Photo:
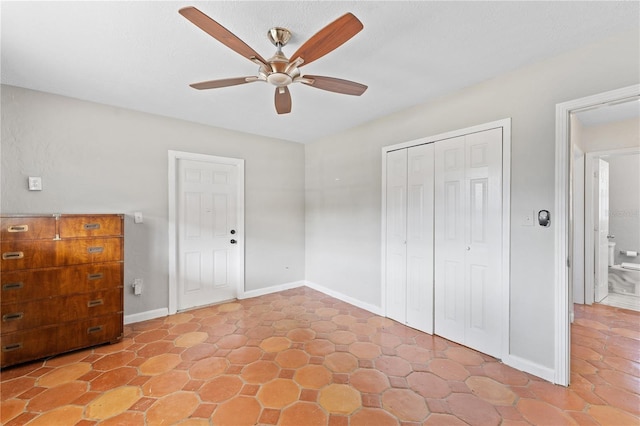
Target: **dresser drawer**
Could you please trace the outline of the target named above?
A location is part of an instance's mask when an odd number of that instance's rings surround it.
[[[49,327],[11,333],[0,336],[0,367],[4,367],[82,348],[103,343],[114,343],[122,338],[123,330],[123,313],[117,313],[70,323],[53,325]]]
[[[0,305],[2,334],[45,326],[50,324],[70,322],[121,311],[122,301],[122,288],[114,289],[83,294],[77,294],[30,301],[6,304]]]
[[[0,240],[4,241],[27,240],[47,239],[54,240],[56,233],[56,221],[54,217],[0,217]]]
[[[24,240],[22,241],[2,241],[0,244],[1,252],[0,269],[3,273],[9,271],[56,266],[56,246],[58,242],[53,240],[41,241],[34,241]]]
[[[83,293],[120,287],[123,285],[123,262],[118,262],[105,263],[53,268],[4,272],[0,276],[0,304],[6,304],[41,299],[78,293]]]
[[[19,270],[92,263],[117,261],[122,259],[123,251],[123,237],[112,237],[110,238],[92,238],[73,240],[47,241],[20,241],[2,242],[0,246],[2,253],[0,267],[3,272]]]
[[[58,353],[58,326],[52,326],[50,327],[13,333],[0,336],[0,366],[4,367],[6,366],[40,358]]]
[[[120,236],[124,234],[123,223],[123,218],[118,215],[109,215],[91,216],[93,215],[79,216],[74,215],[72,216],[61,216],[59,219],[59,232],[60,238],[98,237],[109,236]]]
[[[123,332],[123,313],[117,313],[66,324],[59,327],[58,334],[58,347],[60,352],[62,352],[103,343],[114,343],[122,338]]]
[[[123,255],[123,238],[119,237],[113,237],[109,238],[92,238],[73,240],[62,240],[57,242],[56,255],[56,264],[59,266],[103,262],[109,262],[121,260]]]

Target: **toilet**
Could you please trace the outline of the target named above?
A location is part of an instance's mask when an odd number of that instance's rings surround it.
[[[624,262],[618,265],[615,264],[615,249],[616,243],[612,242],[609,242],[608,265],[608,287],[610,293],[615,293],[635,296],[640,297],[640,263]]]
[[[615,249],[616,243],[614,242],[609,242],[608,245],[608,265],[609,267],[614,266],[615,262]]]

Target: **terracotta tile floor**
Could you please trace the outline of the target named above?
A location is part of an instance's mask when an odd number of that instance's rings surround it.
[[[332,426],[437,425],[539,425],[589,424],[638,425],[640,412],[640,314],[606,306],[577,306],[573,333],[572,384],[567,390],[508,367],[490,357],[435,336],[426,335],[307,288],[300,288],[252,299],[205,308],[127,326],[122,343],[85,350],[8,369],[1,373],[1,420],[3,425],[167,425],[328,425]]]

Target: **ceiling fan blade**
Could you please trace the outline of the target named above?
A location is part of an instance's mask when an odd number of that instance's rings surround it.
[[[275,92],[275,107],[278,114],[285,114],[291,112],[292,103],[290,93],[286,85],[281,87],[276,87]]]
[[[267,62],[260,55],[240,39],[224,27],[196,8],[190,6],[179,9],[179,13],[194,24],[220,42],[251,61],[253,56],[263,62]]]
[[[304,61],[301,66],[306,65],[316,60],[329,53],[343,44],[364,28],[363,25],[352,13],[347,13],[326,26],[303,44],[291,57],[294,60],[301,57]]]
[[[309,75],[304,75],[304,79],[309,79],[314,81],[310,83],[302,81],[303,83],[309,86],[333,92],[350,95],[359,96],[363,94],[367,90],[368,86],[359,83],[341,79],[329,77]]]
[[[213,80],[190,84],[190,87],[200,90],[207,89],[219,88],[249,83],[255,81],[259,81],[253,75],[248,77],[242,77],[225,79]]]

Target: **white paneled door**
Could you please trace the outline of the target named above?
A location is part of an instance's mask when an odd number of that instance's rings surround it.
[[[177,164],[177,294],[177,309],[181,310],[228,300],[235,298],[237,291],[237,279],[236,272],[239,260],[236,205],[238,186],[238,171],[235,165],[180,159]]]
[[[608,253],[609,215],[609,163],[598,157],[597,162],[597,192],[597,216],[598,224],[595,231],[597,246],[595,254],[595,292],[594,296],[595,302],[601,302],[608,294]]]
[[[406,261],[407,257],[406,242],[407,203],[406,199],[407,189],[407,148],[387,153],[386,212],[386,298],[386,316],[402,323],[406,323]]]
[[[386,254],[387,316],[412,327],[429,333],[433,333],[433,148],[433,144],[426,144],[387,153],[386,216],[387,220],[386,233],[387,249]]]
[[[435,143],[435,333],[441,336],[497,357],[501,355],[502,329],[501,271],[502,265],[502,128],[496,128]]]

